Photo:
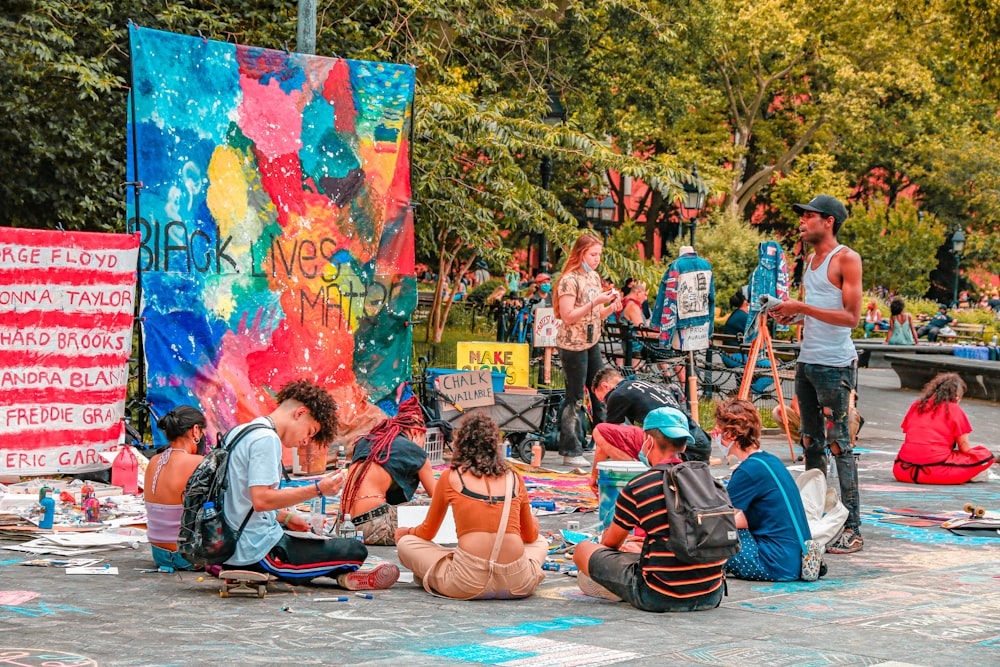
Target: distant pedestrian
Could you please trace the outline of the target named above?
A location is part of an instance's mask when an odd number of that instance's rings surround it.
[[[882,317],[881,312],[878,308],[877,302],[873,301],[870,301],[867,306],[865,314],[864,325],[864,338],[869,338],[881,323]]]
[[[947,306],[940,304],[936,315],[928,322],[919,328],[916,333],[918,338],[926,337],[929,342],[935,342],[937,339],[941,330],[957,321],[949,315],[947,311]]]
[[[890,305],[890,323],[885,344],[894,345],[913,345],[917,344],[917,331],[914,326],[911,315],[905,312],[905,302],[899,298],[895,298]]]

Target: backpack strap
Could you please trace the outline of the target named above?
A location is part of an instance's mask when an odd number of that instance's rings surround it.
[[[796,519],[795,515],[793,511],[787,494],[780,482],[777,476],[770,466],[760,459],[753,459],[764,467],[775,481],[775,483],[783,498],[789,513],[793,526],[798,537],[803,554],[807,554],[807,548],[805,544],[805,539]]]

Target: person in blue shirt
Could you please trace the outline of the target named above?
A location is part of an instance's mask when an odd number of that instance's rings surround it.
[[[804,541],[812,538],[799,491],[789,472],[777,457],[760,449],[761,418],[754,405],[747,400],[731,399],[718,405],[715,412],[716,430],[720,435],[724,454],[736,457],[740,462],[727,487],[733,506],[737,509],[736,524],[739,530],[741,546],[740,551],[728,560],[725,567],[726,574],[735,578],[760,581],[797,581],[801,575],[802,546],[798,534]]]
[[[749,304],[742,288],[736,291],[729,299],[729,304],[733,311],[727,319],[722,329],[722,333],[730,335],[742,335],[745,331],[747,327]]]

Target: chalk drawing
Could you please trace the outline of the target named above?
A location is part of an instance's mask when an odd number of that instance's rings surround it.
[[[881,663],[882,659],[851,654],[827,651],[818,651],[797,647],[783,647],[769,643],[765,645],[728,644],[673,653],[663,656],[662,664],[672,664],[680,662],[707,665],[754,665],[758,667],[784,667],[806,665],[817,667],[828,665],[869,665]]]
[[[36,598],[40,595],[39,593],[30,591],[0,591],[0,606],[11,605],[18,605]]]
[[[502,665],[529,664],[533,667],[575,667],[583,665],[607,665],[630,661],[640,658],[641,654],[573,643],[556,641],[537,637],[528,639],[522,637],[506,639],[490,642],[423,651],[428,654],[451,659],[482,664]]]
[[[33,608],[10,605],[0,605],[0,619],[13,618],[15,614],[31,617],[36,617],[46,615],[56,615],[57,611],[65,611],[89,615],[91,612],[72,607],[65,605],[48,605],[43,602],[37,602],[37,608]],[[11,615],[7,615],[1,612],[11,612]]]
[[[45,649],[30,649],[12,648],[10,649],[0,649],[0,665],[16,665],[26,667],[97,667],[98,663],[94,660],[80,655]]]
[[[579,626],[589,626],[603,624],[601,620],[583,617],[565,617],[546,622],[528,622],[517,626],[509,627],[488,628],[484,631],[488,634],[507,636],[509,637],[534,635],[549,631],[567,630]]]
[[[23,559],[11,559],[7,560],[4,560],[0,561],[0,566],[20,563]]]

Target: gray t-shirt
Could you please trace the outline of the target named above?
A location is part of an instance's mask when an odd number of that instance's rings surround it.
[[[230,454],[228,476],[228,487],[224,498],[226,521],[236,531],[252,508],[250,486],[276,487],[281,479],[281,441],[272,428],[254,430],[238,443]],[[240,566],[259,562],[283,536],[283,529],[277,521],[277,510],[253,513],[237,543],[236,552],[225,564]],[[270,425],[269,421],[262,417],[249,422]],[[235,437],[237,430],[229,437]],[[236,428],[245,428],[245,424]]]

